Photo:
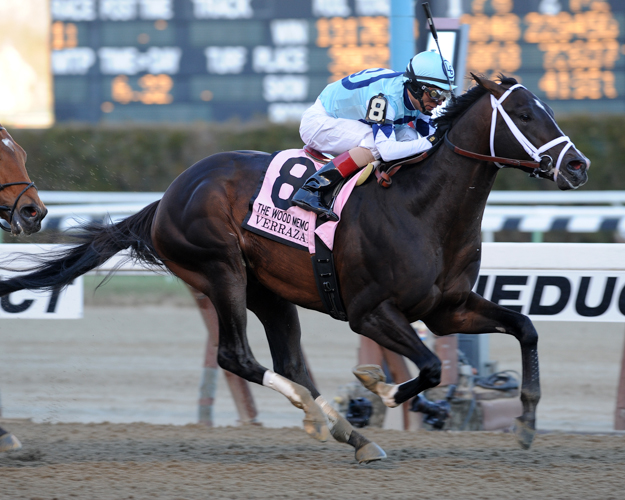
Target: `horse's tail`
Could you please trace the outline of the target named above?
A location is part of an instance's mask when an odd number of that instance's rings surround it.
[[[29,262],[25,265],[20,265],[19,272],[28,274],[18,274],[0,282],[0,296],[24,289],[39,290],[57,290],[65,288],[76,278],[99,266],[122,250],[130,249],[128,256],[119,263],[120,267],[124,262],[132,260],[148,267],[165,268],[153,247],[151,233],[154,215],[160,200],[149,205],[136,214],[116,223],[87,223],[80,226],[80,233],[74,237],[79,244],[70,248],[51,252],[44,255],[30,254],[22,254],[8,263],[3,263],[2,269],[15,270],[15,263]]]

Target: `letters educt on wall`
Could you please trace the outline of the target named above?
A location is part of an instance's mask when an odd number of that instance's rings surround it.
[[[625,272],[547,271],[527,271],[489,270],[482,271],[474,288],[476,293],[502,306],[529,316],[533,321],[586,321],[625,322]]]

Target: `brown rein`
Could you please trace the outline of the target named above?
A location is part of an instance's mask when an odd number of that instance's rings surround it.
[[[445,145],[455,153],[463,156],[484,161],[501,163],[513,167],[525,167],[535,169],[540,167],[540,163],[535,161],[525,160],[519,160],[501,157],[478,154],[460,148],[456,146],[449,140],[446,132],[444,137]]]
[[[455,153],[462,156],[482,161],[495,162],[507,165],[513,167],[523,167],[533,169],[540,169],[540,163],[535,161],[523,160],[519,160],[501,157],[478,154],[455,146],[448,138],[448,131],[444,136],[445,145]],[[392,183],[391,177],[404,165],[410,165],[418,163],[426,159],[438,148],[436,146],[429,150],[416,156],[408,158],[394,164],[386,170],[379,167],[375,169],[375,174],[379,185],[386,188],[390,187]]]
[[[392,181],[391,177],[404,165],[410,165],[418,163],[430,156],[433,148],[416,156],[410,157],[393,164],[393,165],[386,170],[381,169],[381,164],[374,170],[377,181],[380,186],[387,188],[392,185]]]

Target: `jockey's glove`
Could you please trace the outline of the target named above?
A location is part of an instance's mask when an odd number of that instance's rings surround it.
[[[445,132],[439,129],[437,129],[434,133],[428,136],[427,139],[433,147],[440,145],[441,140],[444,138]]]

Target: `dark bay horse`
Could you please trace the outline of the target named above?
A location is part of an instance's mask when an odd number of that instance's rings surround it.
[[[333,249],[342,296],[352,330],[413,361],[419,369],[418,377],[398,385],[386,384],[378,366],[357,367],[355,373],[365,386],[381,396],[388,406],[397,406],[440,382],[441,362],[417,337],[410,324],[420,318],[437,336],[458,333],[502,333],[513,335],[520,342],[523,370],[521,398],[524,412],[517,420],[516,431],[520,445],[529,449],[535,433],[535,413],[540,394],[536,331],[528,317],[495,304],[471,292],[480,268],[482,214],[500,166],[511,166],[555,181],[560,189],[573,189],[586,183],[589,160],[576,149],[558,127],[549,108],[513,79],[502,77],[501,83],[475,77],[477,85],[449,105],[437,124],[448,131],[446,144],[420,164],[398,171],[389,190],[369,181],[355,190],[344,209]],[[28,273],[0,282],[0,296],[22,289],[57,289],[129,247],[134,258],[143,263],[162,266],[211,299],[219,318],[220,338],[218,360],[221,367],[248,380],[277,390],[305,412],[304,427],[311,435],[324,440],[329,432],[339,441],[355,447],[357,460],[365,462],[385,457],[383,450],[360,434],[321,397],[307,373],[300,345],[300,329],[296,305],[325,312],[315,284],[309,255],[304,251],[279,244],[240,227],[271,155],[257,152],[228,152],[203,159],[181,174],[170,186],[161,200],[117,224],[86,226],[80,244],[30,266]],[[246,308],[256,314],[264,326],[273,360],[273,370],[263,367],[255,359],[246,339]]]
[[[26,153],[12,138],[4,127],[0,124],[0,217],[7,223],[0,223],[0,228],[14,235],[23,233],[29,235],[40,230],[42,220],[47,213],[47,209],[39,198],[35,185],[29,178],[25,167]],[[0,452],[18,449],[21,445],[16,437],[0,427]]]

